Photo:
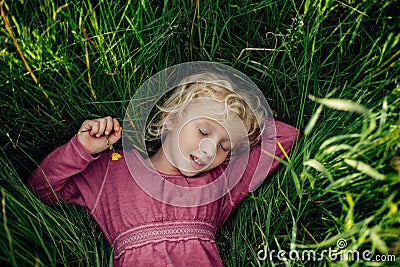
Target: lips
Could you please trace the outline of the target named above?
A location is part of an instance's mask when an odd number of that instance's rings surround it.
[[[202,160],[197,157],[193,155],[190,155],[191,160],[191,164],[194,169],[199,170],[205,167],[206,165]]]

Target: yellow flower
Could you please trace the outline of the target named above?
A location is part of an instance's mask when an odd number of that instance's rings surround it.
[[[115,152],[113,145],[108,135],[106,135],[107,143],[109,147],[109,149],[113,151],[112,155],[111,156],[112,161],[116,161],[120,159],[121,158],[123,157],[119,154],[120,153]]]
[[[121,158],[123,157],[119,154],[120,153],[115,152],[113,153],[112,153],[111,157],[112,161],[116,161],[120,159]]]

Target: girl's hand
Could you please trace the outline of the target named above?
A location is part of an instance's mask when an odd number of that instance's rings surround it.
[[[80,128],[78,132],[78,138],[80,142],[88,152],[92,155],[103,151],[109,147],[109,143],[114,144],[121,138],[122,128],[117,120],[112,118],[108,116],[108,117],[101,118],[92,120],[88,120],[84,121]]]

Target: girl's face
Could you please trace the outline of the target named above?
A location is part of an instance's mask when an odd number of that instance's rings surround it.
[[[226,122],[222,122],[224,112],[227,107],[223,103],[210,99],[196,99],[196,101],[189,104],[185,110],[182,117],[167,118],[166,126],[168,130],[161,149],[162,157],[158,157],[158,162],[153,162],[157,169],[166,173],[173,174],[182,174],[188,177],[194,176],[197,174],[208,171],[218,166],[225,161],[230,152],[239,142],[243,138],[247,136],[242,122],[237,116],[232,114]]]

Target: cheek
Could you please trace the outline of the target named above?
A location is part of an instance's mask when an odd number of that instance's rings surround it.
[[[219,166],[221,164],[226,160],[227,154],[225,153],[218,153],[216,156],[216,157],[212,165],[213,165],[213,167]]]
[[[177,137],[176,137],[178,140],[180,148],[180,150],[184,151],[185,150],[190,150],[194,149],[199,142],[199,137],[195,133],[191,127],[183,127],[181,131],[179,132]]]

